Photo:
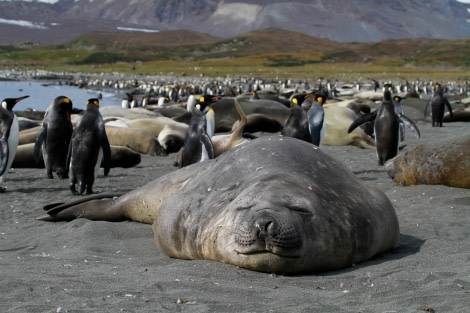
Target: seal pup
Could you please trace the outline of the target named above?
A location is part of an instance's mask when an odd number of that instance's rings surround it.
[[[357,127],[364,123],[374,121],[374,128],[377,156],[379,165],[383,165],[388,160],[396,156],[398,152],[400,140],[399,133],[399,125],[402,123],[409,128],[410,128],[417,138],[421,136],[418,128],[414,122],[399,112],[393,103],[391,93],[389,89],[386,89],[383,93],[383,99],[377,109],[371,113],[363,115],[355,120],[350,126],[347,133],[350,133]]]
[[[91,98],[86,103],[86,108],[82,116],[73,132],[67,158],[67,164],[70,164],[70,189],[73,194],[89,194],[93,193],[93,183],[103,160],[104,175],[107,176],[110,170],[111,156],[111,151],[109,142],[106,133],[104,121],[99,111],[99,99]],[[75,187],[78,182],[78,191]]]
[[[351,266],[391,249],[397,244],[400,234],[397,216],[390,201],[383,192],[359,179],[344,165],[312,144],[288,137],[269,136],[259,138],[230,150],[215,159],[178,169],[118,198],[98,199],[100,195],[57,206],[48,205],[48,216],[39,218],[48,221],[68,221],[78,218],[85,218],[93,220],[119,221],[132,220],[153,225],[155,242],[162,252],[171,257],[182,259],[204,259],[218,261],[261,272],[288,274],[303,274],[334,270]],[[304,166],[312,163],[320,166]]]
[[[470,137],[464,135],[463,137],[455,138],[450,141],[448,139],[420,145],[416,146],[413,150],[402,153],[385,163],[384,169],[392,179],[396,185],[407,186],[424,184],[431,185],[444,185],[453,187],[470,189],[470,164],[469,160],[470,152]]]
[[[196,108],[193,108],[192,116],[190,124],[186,131],[181,161],[180,167],[184,167],[194,163],[202,162],[203,161],[214,158],[214,151],[211,140],[211,136],[207,131],[207,123],[205,114]],[[209,106],[209,111],[213,110]]]
[[[29,97],[29,95],[17,98],[9,98],[3,99],[0,108],[0,192],[4,192],[6,188],[2,186],[6,175],[10,168],[15,156],[19,139],[19,124],[17,116],[12,111],[13,107],[20,101]]]
[[[72,101],[67,96],[57,96],[49,106],[45,113],[41,129],[35,141],[34,158],[40,164],[40,153],[45,164],[47,178],[53,178],[53,172],[55,172],[59,178],[68,178],[68,169],[66,163],[67,155],[70,141],[73,130],[71,119],[71,115],[73,107]]]
[[[453,115],[452,108],[448,100],[444,95],[444,91],[442,87],[439,83],[436,83],[434,92],[433,96],[426,104],[424,112],[424,117],[426,117],[429,106],[431,106],[432,123],[432,127],[442,127],[444,116],[446,106],[448,110],[450,116],[452,119]]]

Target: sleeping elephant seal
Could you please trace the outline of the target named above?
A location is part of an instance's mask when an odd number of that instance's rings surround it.
[[[113,168],[119,167],[124,168],[128,168],[133,167],[137,165],[141,162],[141,154],[129,148],[121,146],[111,146],[111,162],[110,167]],[[33,157],[35,142],[31,143],[25,144],[18,146],[12,166],[14,168],[45,168],[44,161],[41,153],[39,156],[39,160],[37,161]]]
[[[156,243],[164,253],[171,257],[185,259],[209,259],[263,272],[292,274],[301,273],[312,273],[343,268],[368,259],[375,255],[392,249],[397,243],[399,236],[399,227],[397,217],[390,202],[383,192],[364,183],[339,162],[309,143],[292,138],[271,136],[260,138],[234,148],[215,159],[197,163],[167,174],[140,188],[116,198],[101,200],[94,197],[55,207],[51,205],[47,216],[39,219],[51,221],[67,221],[82,217],[94,220],[118,221],[131,220],[152,224]]]
[[[142,154],[157,155],[166,155],[166,153],[160,145],[155,137],[149,132],[143,129],[133,128],[120,127],[106,126],[106,133],[108,138],[111,145],[127,147],[137,152]]]
[[[433,185],[444,185],[454,187],[470,189],[470,136],[466,136],[456,139],[448,139],[427,144],[423,144],[419,145],[412,150],[401,154],[390,160],[385,163],[385,170],[397,185],[407,186],[424,184]]]
[[[348,126],[358,117],[354,111],[347,107],[337,106],[332,106],[325,108],[326,132],[323,144],[325,145],[338,146],[354,145],[363,148],[375,149],[375,142],[363,129],[359,127],[355,129],[350,133],[348,133]]]

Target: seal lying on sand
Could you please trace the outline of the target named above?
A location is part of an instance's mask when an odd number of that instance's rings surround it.
[[[470,137],[467,136],[456,139],[448,140],[448,139],[429,144],[422,144],[410,151],[401,154],[390,160],[385,163],[385,170],[394,181],[396,185],[400,185],[404,186],[425,184],[432,185],[445,185],[453,187],[464,188],[470,189]]]
[[[215,159],[190,165],[162,177],[118,198],[100,200],[94,197],[59,206],[51,205],[47,207],[49,215],[40,219],[50,221],[68,221],[78,218],[112,221],[132,220],[152,224],[156,243],[164,253],[171,257],[185,259],[208,259],[227,263],[257,271],[292,274],[297,273],[312,273],[343,268],[368,259],[375,255],[392,249],[399,239],[399,226],[395,212],[390,202],[383,192],[366,184],[355,176],[343,165],[310,143],[291,138],[276,136],[260,138],[234,148]]]
[[[111,146],[111,160],[110,167],[113,168],[117,167],[128,168],[133,167],[137,165],[141,162],[141,154],[129,148],[121,146]],[[45,168],[44,162],[42,158],[42,153],[40,156],[39,162],[35,161],[33,156],[35,143],[31,143],[25,144],[18,146],[12,166],[14,168]]]

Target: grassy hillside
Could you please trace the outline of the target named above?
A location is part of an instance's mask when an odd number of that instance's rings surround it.
[[[410,79],[439,77],[441,79],[470,79],[470,55],[468,51],[470,39],[449,41],[432,39],[400,40],[391,40],[375,43],[339,43],[294,32],[277,29],[267,29],[259,31],[249,32],[233,38],[223,39],[195,32],[181,30],[155,33],[120,32],[86,34],[66,44],[58,46],[0,46],[0,68],[39,69],[55,71],[110,73],[114,72],[153,75],[161,74],[222,76],[229,75],[249,75],[263,77],[296,78],[327,77],[335,78],[364,77],[380,79],[403,78]]]

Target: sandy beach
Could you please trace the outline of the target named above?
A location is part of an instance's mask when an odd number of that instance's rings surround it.
[[[348,146],[324,146],[324,151],[342,162],[360,178],[384,191],[393,204],[400,222],[400,241],[396,249],[365,262],[346,269],[313,275],[283,276],[256,272],[217,262],[201,260],[193,261],[172,259],[163,254],[155,245],[151,226],[132,222],[98,222],[81,219],[70,222],[51,223],[35,220],[44,214],[42,207],[47,204],[75,200],[68,189],[68,180],[48,179],[44,169],[13,169],[6,178],[7,192],[1,194],[0,227],[0,278],[0,312],[458,312],[470,312],[470,190],[437,185],[433,186],[426,185],[407,187],[394,186],[390,178],[377,163],[374,150]],[[122,192],[132,190],[164,174],[177,170],[173,165],[174,153],[166,157],[143,155],[140,165],[130,169],[113,168],[108,177],[99,176],[94,186],[95,193]],[[419,144],[443,139],[450,140],[462,135],[470,136],[469,123],[448,123],[442,128],[432,128],[430,123],[418,123],[422,137],[418,141],[408,129],[405,152]]]

